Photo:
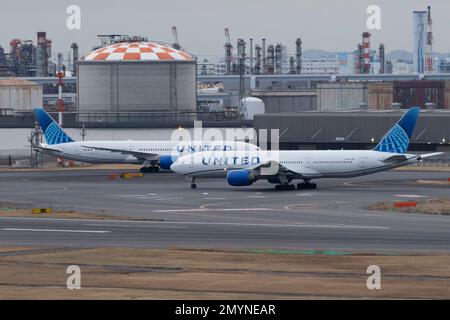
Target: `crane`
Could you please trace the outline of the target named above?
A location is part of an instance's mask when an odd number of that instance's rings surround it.
[[[173,48],[179,50],[181,47],[178,40],[177,30],[176,26],[173,26],[172,29],[172,31],[174,39]]]

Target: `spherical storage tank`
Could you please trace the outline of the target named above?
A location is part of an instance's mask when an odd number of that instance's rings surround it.
[[[247,97],[243,99],[242,100],[244,106],[245,104],[247,115],[247,119],[253,120],[254,119],[254,115],[259,114],[264,114],[265,112],[265,105],[263,101],[261,99],[253,97]]]
[[[98,49],[87,55],[84,60],[79,62],[78,69],[78,100],[80,113],[99,112],[136,112],[159,111],[196,111],[196,60],[189,54],[159,43],[151,42],[121,42]]]

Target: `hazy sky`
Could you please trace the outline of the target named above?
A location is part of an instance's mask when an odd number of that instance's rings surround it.
[[[9,40],[13,38],[30,39],[36,41],[36,31],[45,31],[54,44],[54,54],[57,50],[67,53],[72,42],[78,42],[81,54],[87,54],[94,45],[98,45],[96,34],[118,34],[143,35],[156,40],[172,42],[171,27],[176,24],[181,45],[191,52],[199,56],[212,55],[223,55],[224,27],[229,27],[233,45],[238,37],[253,38],[255,42],[265,37],[269,43],[281,42],[293,51],[295,39],[300,36],[303,40],[304,49],[321,49],[333,51],[347,51],[354,50],[361,39],[361,33],[366,30],[366,8],[373,4],[381,6],[381,30],[372,30],[372,47],[377,47],[380,42],[384,43],[388,52],[394,49],[404,49],[412,52],[412,10],[425,10],[429,3],[432,7],[434,39],[434,49],[438,52],[450,52],[450,0],[251,0],[190,0],[147,1],[139,0],[128,1],[122,0],[41,0],[37,1],[11,0],[3,0],[0,13],[0,44],[5,48],[9,48]],[[66,29],[67,7],[74,4],[81,8],[81,30],[70,30]]]

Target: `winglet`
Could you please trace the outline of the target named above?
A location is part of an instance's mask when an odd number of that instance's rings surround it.
[[[49,145],[58,144],[62,143],[73,142],[74,140],[67,135],[59,125],[55,121],[44,109],[40,108],[35,108],[34,111],[38,122],[44,134],[46,140]]]
[[[411,138],[418,118],[420,113],[420,107],[411,107],[403,116],[391,129],[382,139],[373,150],[378,151],[396,153],[406,153]]]

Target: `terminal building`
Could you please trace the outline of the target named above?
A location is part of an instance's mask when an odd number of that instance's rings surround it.
[[[266,114],[255,115],[254,127],[257,132],[262,129],[268,130],[268,141],[270,141],[270,129],[278,129],[280,136],[280,149],[293,150],[313,150],[344,149],[348,150],[357,149],[372,149],[381,140],[384,135],[400,118],[406,110],[394,110],[372,111],[363,110],[361,111],[345,111],[309,112]],[[423,110],[418,120],[414,133],[410,142],[410,150],[419,152],[424,151],[450,152],[450,112],[445,110]]]

